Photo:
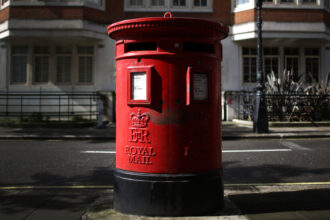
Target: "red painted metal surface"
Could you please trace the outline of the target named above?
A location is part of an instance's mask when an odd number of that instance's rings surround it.
[[[117,99],[116,108],[117,115],[116,136],[116,167],[123,170],[147,173],[166,173],[175,174],[194,173],[212,170],[221,169],[221,65],[222,51],[220,40],[226,37],[228,33],[228,28],[220,23],[198,19],[184,18],[175,18],[169,12],[162,18],[144,18],[128,20],[112,24],[108,28],[109,36],[117,41],[115,54],[117,79],[116,80]]]

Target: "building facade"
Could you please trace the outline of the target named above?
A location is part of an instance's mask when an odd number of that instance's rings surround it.
[[[114,90],[114,61],[110,59],[105,63],[105,55],[114,49],[105,32],[107,20],[105,0],[63,1],[58,0],[50,1],[42,1],[28,0],[24,1],[2,0],[0,15],[1,64],[0,71],[0,90],[19,91],[32,91],[36,90],[53,91],[90,91],[102,89],[109,90]]]
[[[293,78],[297,81],[300,79],[306,83],[310,83],[314,81],[321,82],[330,70],[329,62],[330,58],[330,31],[329,0],[264,0],[262,16],[263,20],[263,73],[268,74],[272,72],[277,75],[286,70],[293,72]],[[238,0],[232,2],[232,23],[231,42],[235,44],[236,52],[235,56],[239,57],[236,64],[237,68],[234,72],[238,73],[237,78],[236,85],[230,84],[234,88],[249,88],[254,87],[256,79],[256,37],[257,39],[255,0]],[[230,76],[228,80],[233,79]]]
[[[107,36],[106,27],[110,24],[117,21],[130,18],[163,16],[164,12],[170,11],[177,17],[194,17],[218,21],[230,27],[230,35],[223,42],[222,83],[222,90],[250,90],[255,87],[257,59],[256,50],[257,37],[255,0],[64,0],[1,0],[0,17],[0,91],[59,91],[63,92],[82,91],[115,90],[115,76],[114,41]],[[264,0],[263,16],[264,75],[272,72],[276,75],[285,70],[293,71],[295,79],[302,78],[307,84],[313,80],[321,82],[330,70],[330,29],[329,0]]]

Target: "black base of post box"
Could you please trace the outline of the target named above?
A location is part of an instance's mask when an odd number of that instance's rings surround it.
[[[224,205],[223,199],[224,195],[222,172],[221,170],[211,171],[201,173],[185,174],[156,174],[132,172],[118,169],[114,170],[114,207],[117,211],[128,214],[151,216],[195,216],[214,213],[220,210]]]

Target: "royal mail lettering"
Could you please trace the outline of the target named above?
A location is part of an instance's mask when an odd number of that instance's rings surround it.
[[[152,165],[151,157],[157,156],[156,155],[156,154],[153,147],[149,147],[131,146],[126,146],[125,149],[126,155],[128,155],[128,162],[130,163],[139,164]]]
[[[140,156],[138,155],[132,156],[133,155],[129,156],[129,163],[139,164],[152,165],[152,161],[151,163],[150,158],[149,156]]]

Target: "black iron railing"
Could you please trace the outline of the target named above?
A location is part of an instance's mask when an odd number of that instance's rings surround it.
[[[71,92],[67,93],[51,92],[0,92],[0,117],[13,118],[19,118],[21,119],[29,117],[38,120],[69,120],[75,117],[79,117],[90,120],[95,119],[97,114],[96,93],[94,92]]]
[[[266,94],[265,96],[269,121],[311,121],[330,120],[330,94],[311,95],[301,94]],[[225,100],[224,109],[227,109],[228,105],[234,110],[237,118],[244,120],[253,120],[254,105],[255,99],[255,92],[239,91],[227,91],[224,96]]]

